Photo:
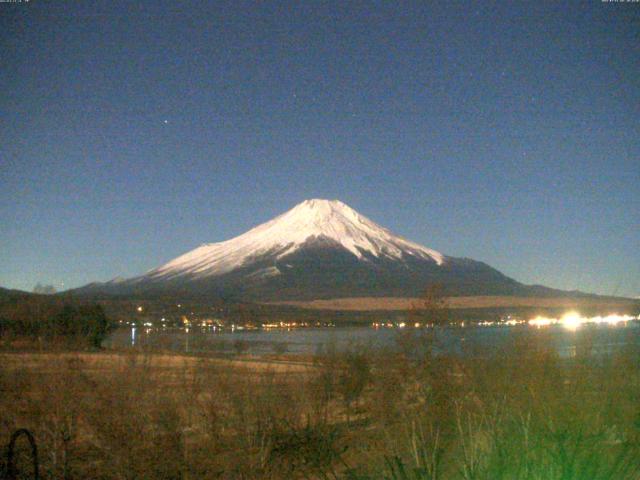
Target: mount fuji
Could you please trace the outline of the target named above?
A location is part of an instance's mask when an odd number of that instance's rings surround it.
[[[337,200],[312,199],[304,201],[285,213],[239,236],[223,242],[204,244],[138,277],[91,284],[76,290],[77,294],[150,296],[159,295],[187,295],[192,297],[258,300],[297,300],[365,296],[384,296],[407,297],[419,295],[428,284],[440,283],[449,295],[538,295],[557,291],[538,286],[525,286],[484,263],[464,258],[451,257],[398,236]]]

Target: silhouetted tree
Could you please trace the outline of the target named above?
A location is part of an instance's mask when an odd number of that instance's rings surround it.
[[[0,334],[20,337],[41,338],[45,340],[64,339],[71,341],[84,343],[89,346],[98,348],[111,330],[112,326],[101,305],[76,305],[69,303],[64,303],[59,299],[51,299],[40,297],[26,297],[4,306],[0,310]]]
[[[435,283],[427,286],[420,297],[412,303],[409,317],[412,321],[433,326],[444,326],[448,324],[449,320],[449,310],[446,296],[445,295],[444,287],[440,284]]]

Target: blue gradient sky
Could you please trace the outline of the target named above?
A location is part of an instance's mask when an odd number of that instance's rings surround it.
[[[483,260],[520,281],[607,294],[640,295],[640,4],[599,2],[407,2],[265,2],[118,2],[34,1],[0,5],[0,163],[0,286],[30,290],[38,281],[68,288],[94,281],[139,274],[203,243],[228,239],[308,198],[337,198],[395,232],[446,254]]]

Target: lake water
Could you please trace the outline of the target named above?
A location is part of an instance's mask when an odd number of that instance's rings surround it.
[[[312,354],[330,347],[340,350],[351,348],[395,348],[399,335],[411,333],[415,334],[420,330],[406,329],[362,327],[336,327],[257,330],[215,331],[209,328],[174,329],[166,328],[127,328],[116,330],[105,342],[105,346],[119,348],[129,347],[142,348],[152,348],[190,353],[228,353],[239,352],[257,355],[279,353],[300,354]],[[451,352],[460,353],[477,351],[486,352],[506,347],[517,341],[532,341],[537,338],[556,349],[562,357],[573,357],[585,343],[590,345],[594,354],[610,354],[629,345],[640,345],[640,322],[632,321],[617,325],[584,325],[574,330],[555,325],[539,328],[527,325],[478,327],[451,327],[437,330],[439,348]]]

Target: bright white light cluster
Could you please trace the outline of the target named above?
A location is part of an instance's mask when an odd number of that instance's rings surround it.
[[[638,319],[640,318],[629,315],[623,315],[613,314],[606,316],[585,317],[576,312],[568,312],[559,318],[537,317],[528,321],[528,324],[533,326],[540,327],[551,325],[561,325],[570,330],[574,330],[583,324],[604,324],[613,325]]]

